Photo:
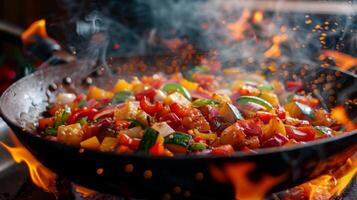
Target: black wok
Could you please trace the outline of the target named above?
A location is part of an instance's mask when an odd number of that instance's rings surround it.
[[[47,140],[30,133],[31,124],[24,124],[22,118],[35,121],[38,116],[43,112],[50,98],[60,91],[80,91],[86,88],[86,83],[90,82],[86,77],[90,74],[94,83],[103,86],[104,88],[109,76],[90,73],[86,67],[87,63],[78,62],[70,64],[42,69],[14,83],[3,95],[0,102],[1,115],[27,149],[31,151],[36,158],[57,174],[83,186],[105,193],[117,194],[126,197],[132,197],[158,199],[169,194],[173,197],[188,197],[196,199],[232,199],[234,195],[233,187],[227,182],[218,182],[212,175],[210,170],[213,166],[221,170],[227,164],[245,162],[253,163],[255,167],[248,175],[252,181],[258,181],[264,175],[283,176],[282,180],[269,191],[271,192],[291,187],[317,176],[344,163],[347,158],[357,151],[357,131],[352,132],[339,136],[292,147],[263,149],[254,154],[249,154],[238,152],[230,157],[206,156],[178,156],[173,158],[159,157],[152,157],[144,155],[123,155],[87,150],[81,153],[78,148]],[[310,69],[303,77],[306,91],[312,91],[311,82],[313,81],[319,97],[326,102],[327,107],[343,104],[346,100],[357,98],[357,76],[344,72],[339,72],[333,69],[315,68]],[[122,63],[141,63],[141,61],[129,59],[120,59],[115,65],[120,76],[124,77],[139,74],[149,74],[159,70],[169,72],[175,71],[171,68],[163,68],[172,61],[166,57],[161,59],[153,58],[148,58],[154,67],[142,66],[134,69]],[[351,117],[356,117],[356,106],[344,106]],[[95,173],[100,167],[104,170],[102,174]],[[332,102],[327,99],[332,95],[336,99]],[[133,166],[133,172],[128,171],[128,165]],[[62,84],[65,77],[70,77],[72,82],[67,78],[64,84]],[[143,176],[149,174],[147,170],[152,171],[152,176]],[[287,78],[279,74],[275,74],[283,78]],[[54,83],[58,85],[54,91]]]

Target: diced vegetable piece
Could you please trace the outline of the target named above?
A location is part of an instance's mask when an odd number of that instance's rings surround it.
[[[146,128],[144,134],[140,143],[139,148],[138,150],[145,153],[149,153],[151,147],[155,144],[159,134],[155,129],[151,128]]]
[[[136,115],[138,111],[139,106],[138,102],[135,102],[129,101],[125,103],[123,107],[117,108],[115,109],[114,114],[114,118],[115,120],[130,119],[135,118]]]
[[[201,138],[205,140],[211,141],[211,142],[215,140],[216,140],[217,136],[215,133],[202,133],[196,132],[195,134],[196,136]]]
[[[54,117],[50,117],[48,118],[43,118],[39,119],[39,127],[41,130],[45,129],[49,127],[53,127],[55,122],[55,118]]]
[[[113,90],[113,92],[129,91],[130,91],[132,87],[131,84],[126,81],[122,79],[119,79],[116,84]]]
[[[120,131],[120,133],[122,133],[130,137],[131,138],[142,138],[144,134],[143,131],[143,129],[139,126],[138,126],[128,129]]]
[[[223,103],[219,111],[221,116],[228,122],[233,123],[237,121],[239,119],[243,119],[242,115],[241,114],[237,108],[233,105],[228,103]]]
[[[259,98],[261,98],[265,100],[271,104],[271,106],[275,107],[279,106],[279,100],[276,94],[272,93],[273,92],[262,91],[259,96]]]
[[[100,150],[101,151],[106,152],[110,152],[115,150],[117,143],[117,138],[111,137],[105,137],[102,142],[99,148]]]
[[[123,103],[124,102],[133,95],[132,94],[132,93],[128,91],[123,91],[115,93],[114,97],[112,99],[111,103],[115,105],[119,103]]]
[[[72,113],[71,114],[66,121],[67,121],[67,124],[71,124],[76,123],[78,119],[83,117],[87,117],[87,120],[93,120],[98,111],[97,109],[93,108],[84,107],[84,108],[77,110]]]
[[[88,91],[87,98],[90,99],[100,100],[107,99],[112,99],[112,98],[114,95],[114,93],[107,91],[103,89],[99,88],[95,86],[90,86]]]
[[[219,139],[219,144],[224,145],[228,144],[235,148],[239,148],[243,143],[243,142],[246,137],[245,132],[244,134],[243,128],[237,123],[235,123],[225,129],[221,134],[221,136]]]
[[[166,148],[175,153],[186,153],[189,146],[192,142],[192,137],[191,135],[179,132],[175,132],[165,137],[165,139],[164,143]]]
[[[195,107],[201,107],[207,105],[214,105],[218,104],[218,102],[208,99],[204,99],[200,98],[202,99],[196,99],[196,100],[192,102],[192,105]]]
[[[287,89],[290,91],[299,91],[303,89],[303,85],[302,81],[287,81]]]
[[[308,116],[309,118],[314,119],[315,117],[312,109],[310,109],[312,108],[308,106],[300,103],[299,102],[295,102],[295,103],[304,115]]]
[[[78,107],[81,108],[86,107],[88,102],[86,101],[88,100],[83,99],[78,102]]]
[[[274,134],[273,136],[266,140],[262,142],[262,147],[275,147],[282,146],[288,142],[290,140],[287,137],[281,134],[277,133],[278,134]]]
[[[159,112],[163,110],[163,106],[162,103],[158,102],[154,102],[156,103],[154,104],[153,105],[146,100],[146,97],[145,97],[140,100],[140,105],[141,109],[147,113],[152,116]]]
[[[261,136],[262,134],[262,130],[261,128],[262,124],[256,119],[249,119],[245,120],[238,120],[237,123],[241,126],[239,127],[243,128],[243,132],[248,136]]]
[[[71,111],[72,110],[68,107],[63,108],[65,109],[61,109],[56,112],[55,116],[55,120],[54,127],[57,128],[60,126],[65,124],[70,115]]]
[[[160,121],[164,121],[171,127],[175,129],[176,128],[181,125],[181,122],[178,116],[174,113],[167,113],[160,117]]]
[[[212,149],[211,154],[216,155],[230,155],[234,154],[235,151],[234,150],[232,146],[230,145],[221,145],[223,146],[219,146]]]
[[[161,90],[157,90],[157,92],[155,96],[154,97],[154,101],[164,102],[167,97],[167,95],[163,92]]]
[[[259,104],[252,102],[248,102],[242,105],[238,104],[240,112],[241,111],[243,115],[244,116],[248,118],[251,118],[255,116],[257,112],[262,111],[266,111],[267,109],[263,106]]]
[[[129,126],[133,127],[136,126],[140,126],[144,128],[148,126],[149,126],[151,119],[151,118],[145,111],[141,110],[139,110],[135,117],[136,120],[132,119],[129,120],[133,123]]]
[[[286,134],[286,133],[285,129],[284,124],[280,119],[275,117],[276,118],[272,118],[267,125],[263,125],[261,129],[262,129],[264,136],[264,138],[269,138],[273,136],[275,134],[279,133],[285,136]]]
[[[232,103],[231,100],[231,98],[230,97],[226,95],[222,95],[214,93],[212,97],[212,100],[220,103]]]
[[[59,142],[60,142],[71,145],[79,145],[82,140],[83,134],[83,132],[79,123],[75,123],[77,124],[66,125],[68,126],[63,125],[59,126],[58,129],[57,137]]]
[[[87,121],[87,117],[82,117],[84,118],[80,118],[78,121],[78,124],[79,122],[81,126],[82,126],[87,123],[89,123]]]
[[[160,134],[157,139],[155,144],[151,147],[149,151],[151,155],[157,156],[162,155],[163,155],[164,151],[164,139]]]
[[[274,90],[273,86],[269,84],[260,84],[256,86],[258,87],[257,88],[260,90],[270,91]]]
[[[45,131],[46,136],[47,135],[56,136],[57,134],[57,129],[55,128],[46,128]]]
[[[184,107],[189,107],[191,103],[190,101],[186,99],[183,95],[177,92],[174,92],[167,96],[166,100],[165,101],[166,104],[170,105],[174,103],[176,103]]]
[[[149,99],[151,101],[153,101],[154,100],[157,93],[157,90],[153,89],[147,89],[149,90],[145,90],[141,92],[135,94],[135,98],[138,102],[139,101],[145,97]]]
[[[114,113],[116,108],[114,107],[109,107],[105,108],[99,111],[94,115],[93,120],[96,120],[100,118],[104,118],[111,117],[109,118],[113,117]]]
[[[72,93],[59,93],[56,98],[56,103],[61,105],[65,105],[71,103],[76,99],[76,95]]]
[[[121,131],[118,136],[117,144],[118,143],[120,145],[122,145],[129,146],[131,142],[131,138],[123,132]]]
[[[315,117],[313,110],[308,106],[298,102],[293,102],[289,103],[284,106],[285,110],[289,113],[291,117],[298,118],[302,119],[304,115],[310,118],[310,119],[314,119]]]
[[[316,126],[314,127],[316,131],[316,132],[319,137],[329,137],[333,136],[333,130],[331,128],[324,126]]]
[[[98,138],[95,136],[92,137],[87,139],[81,142],[80,145],[83,148],[89,149],[93,149],[95,150],[99,148],[100,144]]]
[[[194,143],[189,147],[190,151],[201,151],[205,149],[206,149],[207,145],[207,144],[199,142],[195,143]]]
[[[286,128],[286,132],[288,137],[296,140],[297,141],[310,141],[314,139],[315,137],[315,130],[310,126],[302,127],[294,128],[296,127],[286,125],[285,128]]]
[[[256,111],[256,116],[262,121],[265,123],[268,123],[272,118],[276,117],[276,115],[272,113],[269,112],[259,111],[257,113]]]
[[[189,114],[188,110],[185,108],[176,103],[174,103],[170,105],[170,107],[171,111],[177,115],[177,116],[181,118],[184,117],[188,116]]]
[[[198,86],[198,84],[194,82],[189,81],[185,79],[182,79],[180,83],[182,86],[189,90],[196,90]]]
[[[174,132],[176,132],[165,122],[158,122],[160,123],[156,123],[152,125],[152,128],[159,132],[160,136],[165,137],[169,135]]]
[[[237,103],[243,105],[249,102],[251,102],[259,104],[263,106],[268,110],[271,110],[273,107],[270,103],[263,99],[259,97],[253,96],[242,96],[238,98],[237,99]]]
[[[182,86],[182,85],[174,83],[169,83],[165,84],[162,88],[162,90],[168,93],[177,92],[181,93],[183,96],[189,100],[191,100],[191,96],[189,92],[188,93],[187,89]]]

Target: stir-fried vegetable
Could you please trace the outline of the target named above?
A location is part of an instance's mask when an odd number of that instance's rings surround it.
[[[302,91],[302,81],[288,82],[287,87],[282,82],[275,80],[269,82],[260,76],[247,74],[240,75],[240,70],[234,69],[224,70],[225,77],[214,76],[209,67],[201,66],[193,69],[184,76],[179,73],[168,76],[157,74],[150,76],[135,77],[131,80],[119,79],[111,90],[107,90],[94,86],[90,86],[87,94],[59,93],[55,102],[38,121],[38,129],[41,136],[70,145],[106,152],[115,152],[120,154],[140,152],[154,156],[172,156],[176,154],[205,154],[229,156],[236,151],[254,152],[258,148],[278,147],[299,144],[340,134],[340,125],[332,118],[328,112],[319,106],[320,100],[310,95],[300,95],[291,91]],[[286,87],[292,92],[284,91]],[[254,81],[243,81],[249,79]],[[291,97],[286,101],[287,96]]]
[[[254,96],[242,96],[240,97],[236,100],[238,104],[244,105],[245,104],[249,102],[251,102],[259,104],[265,107],[267,110],[271,110],[273,107],[269,102],[261,98]]]

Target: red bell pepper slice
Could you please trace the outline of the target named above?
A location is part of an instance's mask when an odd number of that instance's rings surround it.
[[[118,144],[121,145],[129,146],[131,142],[131,138],[125,134],[121,133],[118,135]]]
[[[284,120],[282,119],[286,119],[286,112],[284,108],[280,106],[279,106],[277,110],[277,115],[280,119]]]
[[[272,118],[276,117],[276,115],[272,113],[269,112],[259,111],[256,113],[256,117],[258,118],[265,123],[268,123]]]
[[[132,138],[130,144],[129,145],[130,149],[135,151],[138,150],[141,140],[141,139],[136,138]]]
[[[289,141],[289,139],[283,135],[279,133],[272,136],[272,137],[262,142],[262,147],[277,147],[282,146]]]
[[[154,89],[150,89],[143,91],[136,94],[135,93],[135,98],[137,101],[141,101],[144,97],[146,97],[151,101],[153,101],[157,93],[158,92]]]
[[[287,90],[292,91],[299,91],[303,89],[303,85],[302,81],[287,81]]]
[[[140,105],[141,109],[147,113],[152,116],[159,112],[163,110],[163,105],[159,102],[157,102],[153,105],[147,101],[145,96],[143,96],[145,97],[140,100]]]
[[[93,108],[84,107],[84,108],[77,110],[70,115],[67,120],[67,124],[72,124],[76,123],[78,119],[83,117],[87,117],[87,120],[92,120],[97,113],[98,111],[97,109]]]
[[[288,137],[296,140],[297,141],[309,141],[314,140],[315,136],[315,131],[313,127],[311,126],[307,126],[295,128],[296,127],[286,125],[285,127],[286,131]]]
[[[171,111],[177,115],[178,117],[182,118],[188,116],[189,114],[188,110],[184,108],[178,104],[176,103],[174,103],[170,105],[170,107]]]
[[[216,155],[231,155],[235,152],[232,146],[230,145],[223,145],[212,149],[211,154]]]
[[[151,155],[158,156],[158,155],[162,155],[164,151],[164,147],[162,143],[158,142],[156,142],[150,149],[149,151]]]

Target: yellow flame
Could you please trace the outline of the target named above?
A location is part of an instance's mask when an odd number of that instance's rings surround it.
[[[247,28],[247,23],[251,15],[251,13],[248,9],[244,9],[240,18],[236,21],[227,25],[227,28],[230,32],[233,38],[239,41],[239,40],[243,39],[243,34],[244,32]]]
[[[48,192],[52,192],[56,191],[55,186],[55,181],[57,177],[56,174],[51,171],[40,163],[18,140],[13,134],[14,133],[10,133],[10,136],[16,147],[11,147],[2,142],[0,142],[1,145],[10,153],[14,160],[18,163],[25,162],[28,167],[31,179],[32,179],[33,183],[44,190]]]
[[[347,131],[351,131],[357,129],[357,125],[349,118],[343,106],[338,106],[334,108],[333,108],[331,112],[331,117],[336,120],[340,123],[344,125],[345,125]]]
[[[261,11],[255,11],[253,17],[253,23],[256,24],[257,24],[263,21],[264,15],[263,17],[263,12]]]
[[[287,41],[288,37],[288,35],[286,34],[280,34],[282,35],[277,35],[273,36],[272,41],[272,45],[264,54],[265,57],[272,58],[276,58],[281,56],[281,52],[280,45],[282,42]]]
[[[31,41],[31,39],[33,35],[37,35],[44,38],[48,37],[48,35],[46,29],[46,22],[44,19],[40,19],[40,20],[34,22],[21,34],[21,38],[22,40],[25,44]]]

